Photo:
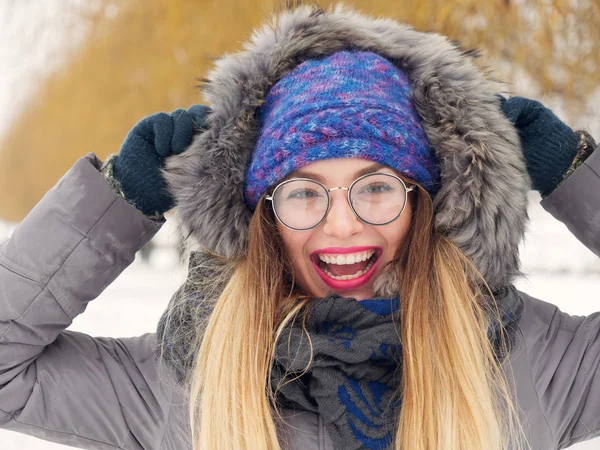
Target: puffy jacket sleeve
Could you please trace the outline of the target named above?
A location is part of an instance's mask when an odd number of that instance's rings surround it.
[[[566,314],[555,306],[524,295],[525,306],[520,325],[526,342],[532,378],[544,418],[552,432],[555,448],[566,448],[577,442],[600,436],[600,312],[585,317]],[[564,223],[577,238],[600,257],[600,153],[598,149],[552,193],[542,201],[542,205],[556,218]],[[599,299],[599,292],[590,292],[590,299]]]
[[[85,311],[88,302],[96,298],[133,260],[136,252],[157,232],[162,224],[148,219],[117,195],[98,170],[100,162],[91,154],[78,160],[71,170],[51,189],[14,232],[10,239],[0,245],[0,426],[71,446],[94,449],[159,449],[172,395],[164,384],[159,383],[154,334],[126,339],[93,338],[82,333],[64,331],[76,316]]]
[[[541,205],[557,219],[566,225],[573,235],[597,255],[600,256],[600,148],[597,148],[576,171],[566,178],[558,188],[542,200]]]
[[[533,298],[522,293],[524,308],[519,325],[527,347],[528,362],[534,387],[544,419],[552,435],[553,448],[566,448],[578,442],[600,436],[600,312],[586,316],[572,316],[559,310],[556,306]]]

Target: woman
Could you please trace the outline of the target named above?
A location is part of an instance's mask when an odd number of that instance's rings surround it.
[[[545,196],[544,206],[567,224],[587,246],[600,255],[597,214],[600,159],[588,135],[575,133],[535,101],[498,98],[495,88],[472,63],[471,57],[438,35],[420,33],[387,20],[374,20],[340,8],[327,13],[308,6],[283,13],[273,25],[258,31],[243,52],[220,59],[205,89],[211,108],[149,117],[132,130],[119,155],[102,167],[92,154],[81,160],[36,207],[0,251],[0,409],[2,426],[82,448],[162,449],[265,448],[337,449],[380,448],[441,449],[562,448],[599,434],[600,385],[596,375],[600,357],[600,316],[571,317],[511,286],[519,271],[517,248],[526,223],[526,194],[531,184]],[[155,334],[126,339],[101,339],[62,330],[122,271],[162,224],[162,214],[173,205],[160,172],[162,165],[192,252],[188,280],[174,297]],[[196,126],[203,129],[185,152],[186,139]]]

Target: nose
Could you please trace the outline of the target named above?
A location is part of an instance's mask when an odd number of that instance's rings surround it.
[[[363,224],[357,216],[353,212],[348,202],[347,191],[330,192],[330,199],[331,203],[329,212],[323,222],[323,229],[324,233],[340,240],[348,239],[355,234],[361,232],[363,228]]]

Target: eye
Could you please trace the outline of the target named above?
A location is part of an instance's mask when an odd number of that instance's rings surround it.
[[[293,200],[297,199],[302,200],[310,199],[320,197],[319,193],[315,190],[306,188],[299,188],[291,191],[286,197],[286,199]]]
[[[382,194],[391,192],[395,190],[394,186],[384,182],[378,181],[374,181],[361,188],[358,194],[365,194],[369,195],[378,194]]]

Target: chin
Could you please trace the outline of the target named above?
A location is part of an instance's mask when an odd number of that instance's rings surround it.
[[[311,289],[306,292],[319,292],[319,294],[312,296],[319,298],[325,297],[329,295],[335,294],[344,297],[349,298],[353,298],[359,301],[373,298],[373,291],[372,287],[367,288],[363,286],[359,289],[349,289],[345,290],[333,289],[325,285],[316,289]]]
[[[353,292],[341,293],[339,294],[345,297],[349,297],[354,298],[358,301],[369,299],[373,298],[373,293],[371,289],[367,292],[363,291],[365,290],[359,290],[361,291]]]

